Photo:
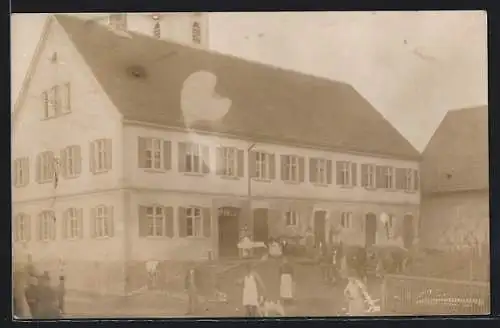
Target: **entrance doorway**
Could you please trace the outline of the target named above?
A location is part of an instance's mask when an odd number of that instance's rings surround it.
[[[325,243],[326,220],[326,211],[315,211],[314,214],[314,224],[315,246],[319,247],[320,243],[324,245]]]
[[[219,231],[219,257],[238,257],[238,250],[237,245],[239,241],[239,219],[240,209],[233,207],[223,207],[219,209],[218,219]]]
[[[269,238],[268,214],[268,209],[262,208],[260,209],[255,209],[253,212],[253,237],[254,241],[267,243]]]
[[[403,240],[404,246],[405,248],[409,248],[412,246],[414,238],[413,217],[411,214],[408,214],[404,216],[403,225]]]
[[[377,219],[376,215],[372,213],[368,213],[367,215],[366,213],[365,232],[365,244],[368,248],[376,243],[377,223]]]

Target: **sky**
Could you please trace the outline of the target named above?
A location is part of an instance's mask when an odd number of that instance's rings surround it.
[[[352,85],[421,152],[448,110],[487,104],[487,29],[485,12],[440,11],[436,12],[301,12],[257,13],[210,13],[210,47],[217,51],[277,66],[348,83]],[[12,96],[15,100],[38,41],[46,15],[39,14],[17,14],[12,17],[11,29],[12,37]]]

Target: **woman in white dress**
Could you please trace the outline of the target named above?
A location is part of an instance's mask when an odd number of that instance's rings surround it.
[[[283,258],[283,262],[280,268],[280,294],[281,298],[285,304],[289,303],[293,300],[294,292],[294,284],[293,277],[294,273],[293,266],[288,262],[287,258]]]
[[[259,304],[259,288],[263,294],[265,288],[262,279],[254,269],[252,264],[248,264],[247,268],[247,272],[243,279],[243,296],[242,303],[245,308],[247,317],[256,317]]]

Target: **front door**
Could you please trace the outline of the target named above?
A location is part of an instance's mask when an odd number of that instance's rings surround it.
[[[413,215],[406,215],[404,216],[403,225],[403,240],[404,246],[405,248],[409,248],[412,246],[414,237],[413,219]]]
[[[314,214],[314,227],[315,241],[316,247],[319,247],[320,243],[323,244],[325,243],[325,239],[326,219],[326,212],[324,211],[316,211]]]
[[[369,247],[375,244],[376,242],[377,223],[377,219],[376,215],[372,213],[368,213],[366,216],[365,233],[366,233],[365,240],[366,246]]]
[[[253,235],[254,241],[259,242],[263,242],[267,243],[269,238],[268,215],[268,209],[254,209],[253,222],[254,231]]]
[[[219,216],[218,220],[219,228],[219,257],[234,257],[238,256],[238,250],[237,245],[239,241],[239,221],[238,219],[240,212],[239,208],[229,207],[219,208]]]

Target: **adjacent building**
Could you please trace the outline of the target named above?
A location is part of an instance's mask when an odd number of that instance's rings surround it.
[[[488,106],[452,110],[447,113],[423,153],[421,166],[422,176],[421,231],[422,244],[432,248],[439,248],[480,246],[487,251],[489,245],[489,182],[488,147]]]
[[[69,16],[58,15],[49,19],[13,116],[13,212],[14,256],[22,250],[30,252],[34,261],[54,273],[60,260],[64,260],[68,288],[123,293],[131,288],[131,277],[149,260],[167,261],[174,271],[177,263],[206,260],[211,253],[216,259],[235,255],[239,229],[246,226],[258,241],[285,235],[303,235],[307,229],[315,232],[317,242],[328,240],[334,231],[345,243],[369,245],[385,240],[387,234],[378,219],[381,213],[389,213],[392,236],[401,236],[409,246],[418,234],[420,196],[419,153],[381,114],[350,85],[265,65],[187,45],[132,32],[117,31],[98,23]]]

